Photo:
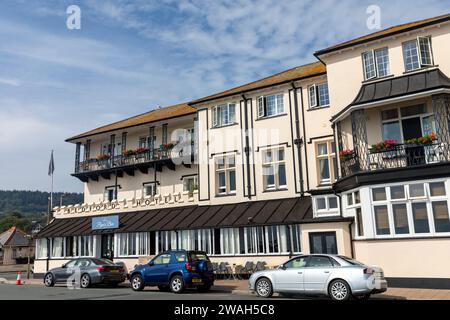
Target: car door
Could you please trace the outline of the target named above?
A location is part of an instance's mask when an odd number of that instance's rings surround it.
[[[296,292],[300,293],[304,291],[304,272],[309,256],[302,256],[300,257],[294,258],[282,265],[282,267],[275,272],[274,275],[275,282],[274,286],[275,291],[284,292]]]
[[[148,266],[148,270],[145,275],[145,282],[151,284],[160,284],[168,282],[169,271],[169,265],[171,261],[171,253],[163,253],[154,258]]]
[[[333,263],[331,259],[327,256],[314,255],[310,257],[310,258],[304,271],[304,285],[305,293],[326,293],[326,285],[331,274],[333,270]]]
[[[70,260],[70,261],[64,264],[64,267],[58,268],[53,271],[54,274],[56,279],[54,279],[58,282],[66,281],[74,272],[74,268],[77,262],[77,259],[73,259],[75,260]]]

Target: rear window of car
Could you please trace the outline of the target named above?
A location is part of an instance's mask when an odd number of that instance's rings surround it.
[[[344,256],[337,256],[341,259],[352,265],[364,265],[364,264],[358,261],[348,257]]]
[[[209,261],[209,259],[206,253],[198,252],[190,252],[189,255],[189,260],[192,261]]]
[[[114,265],[114,264],[111,260],[105,259],[92,258],[91,260],[97,265]]]

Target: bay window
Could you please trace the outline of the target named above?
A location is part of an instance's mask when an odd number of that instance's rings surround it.
[[[220,105],[213,107],[212,111],[213,127],[218,127],[230,124],[234,124],[236,121],[236,113],[235,115],[236,108],[236,104],[234,103],[230,103],[226,104]]]
[[[405,69],[407,71],[411,71],[419,69],[425,67],[434,65],[433,58],[431,41],[431,37],[418,37],[416,39],[403,43],[403,54]]]

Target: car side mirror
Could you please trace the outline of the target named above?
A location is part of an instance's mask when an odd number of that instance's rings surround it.
[[[62,266],[62,268],[66,268],[66,264],[64,264],[66,263],[62,264],[61,268]]]
[[[154,261],[152,260],[153,261],[149,261],[148,265],[151,266],[155,265],[154,264]]]
[[[286,268],[284,264],[281,264],[279,267],[279,269],[286,270]]]

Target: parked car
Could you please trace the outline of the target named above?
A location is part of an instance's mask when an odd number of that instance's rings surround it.
[[[249,280],[249,287],[251,291],[255,291],[258,296],[268,298],[275,292],[279,293],[285,296],[289,296],[293,294],[323,294],[327,295],[334,300],[346,300],[352,297],[359,299],[368,299],[371,294],[383,292],[387,290],[387,283],[382,269],[377,267],[370,267],[350,258],[343,256],[319,254],[312,255],[303,255],[295,257],[280,266],[276,269],[266,270],[252,274]]]
[[[60,267],[49,270],[44,276],[44,284],[48,287],[54,286],[57,283],[67,282],[67,281],[71,276],[75,281],[77,276],[76,274],[79,270],[79,280],[81,288],[87,288],[92,285],[101,284],[105,284],[118,285],[126,280],[127,274],[122,264],[116,264],[107,259],[91,258],[77,258],[69,261]]]
[[[186,287],[196,287],[200,292],[204,292],[208,291],[214,282],[213,266],[205,252],[201,251],[174,250],[164,252],[159,254],[146,264],[136,266],[134,270],[130,272],[130,278],[131,286],[134,291],[139,291],[143,290],[145,286],[156,286],[162,291],[170,291],[174,293],[182,293]]]

